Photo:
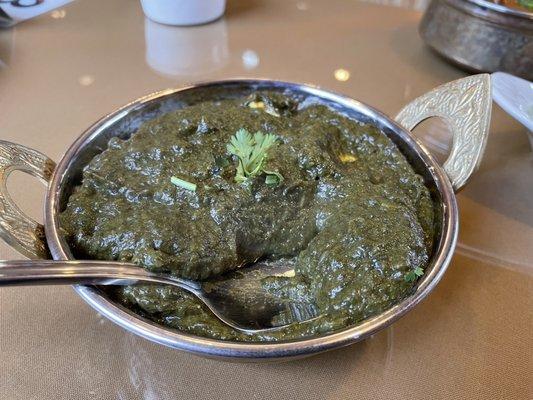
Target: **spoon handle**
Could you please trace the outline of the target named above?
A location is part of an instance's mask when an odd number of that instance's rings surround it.
[[[0,286],[35,285],[63,284],[68,285],[76,284],[103,285],[129,285],[139,281],[164,284],[169,284],[180,287],[194,293],[199,289],[199,285],[194,282],[148,271],[133,264],[110,261],[64,261],[42,260],[20,260],[15,261],[0,261]]]

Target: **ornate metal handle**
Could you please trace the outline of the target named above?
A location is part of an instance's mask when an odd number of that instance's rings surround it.
[[[410,130],[424,120],[431,117],[440,117],[445,121],[453,135],[453,142],[450,154],[443,166],[449,177],[455,191],[461,190],[470,176],[477,168],[481,160],[485,147],[489,129],[492,105],[491,92],[491,82],[489,74],[479,74],[446,83],[419,97],[404,107],[395,118],[398,123]]]
[[[43,154],[24,146],[0,140],[0,237],[20,253],[32,259],[50,258],[49,251],[47,247],[44,232],[44,227],[25,214],[18,208],[9,195],[6,184],[7,178],[12,171],[19,170],[25,172],[40,179],[45,185],[50,179],[56,164]]]

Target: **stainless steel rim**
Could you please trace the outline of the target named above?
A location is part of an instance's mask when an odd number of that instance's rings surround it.
[[[47,241],[53,258],[63,260],[74,259],[60,234],[58,225],[59,195],[61,191],[61,184],[71,162],[85,142],[97,135],[106,127],[116,122],[133,110],[170,95],[198,88],[223,84],[243,84],[250,85],[266,83],[306,93],[336,103],[354,111],[365,114],[394,130],[425,164],[436,185],[442,199],[442,218],[441,237],[428,271],[413,294],[386,311],[355,326],[324,336],[287,342],[263,343],[239,343],[204,338],[183,333],[159,326],[110,301],[99,293],[98,289],[88,286],[76,286],[75,289],[80,296],[97,311],[127,330],[152,341],[169,347],[211,357],[246,359],[257,361],[264,359],[277,359],[309,355],[350,344],[363,339],[390,325],[418,304],[439,282],[451,259],[456,244],[458,232],[458,213],[455,196],[449,180],[444,171],[423,146],[404,129],[390,118],[373,108],[343,95],[326,91],[314,86],[278,81],[255,79],[236,79],[201,83],[178,89],[161,91],[141,98],[104,117],[89,128],[71,145],[58,164],[50,183],[45,202],[45,229]]]

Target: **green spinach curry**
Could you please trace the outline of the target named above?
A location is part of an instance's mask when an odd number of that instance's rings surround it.
[[[96,156],[84,169],[82,183],[71,196],[61,218],[61,226],[76,257],[133,262],[153,271],[163,271],[194,280],[208,280],[255,260],[291,259],[295,267],[295,275],[265,278],[264,287],[282,296],[307,299],[317,308],[319,317],[309,322],[293,323],[277,333],[246,335],[229,328],[214,317],[204,305],[186,292],[173,287],[143,284],[114,288],[111,295],[127,307],[149,319],[184,332],[216,339],[243,341],[269,341],[293,339],[337,330],[383,311],[409,294],[428,262],[433,242],[433,205],[428,189],[392,141],[376,127],[350,119],[325,106],[299,100],[278,93],[258,92],[247,98],[205,102],[189,106],[146,122],[127,140],[112,138],[106,150]],[[247,147],[251,157],[239,156]]]

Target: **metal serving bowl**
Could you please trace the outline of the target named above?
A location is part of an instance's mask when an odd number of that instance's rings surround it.
[[[491,72],[502,71],[517,75],[529,80],[533,80],[533,12],[523,11],[485,0],[432,0],[424,15],[419,28],[420,34],[423,39],[432,49],[452,62],[467,70]]]
[[[329,106],[354,119],[370,123],[378,127],[395,142],[414,168],[424,179],[433,197],[436,215],[436,241],[430,264],[411,295],[380,314],[337,332],[322,336],[283,342],[257,343],[243,343],[215,340],[187,334],[155,324],[114,302],[96,286],[74,286],[76,292],[96,310],[125,329],[150,340],[170,347],[212,357],[254,360],[276,359],[304,356],[347,345],[363,339],[394,322],[421,301],[437,284],[450,261],[455,247],[458,229],[458,213],[454,191],[459,189],[477,166],[483,151],[489,124],[491,105],[489,76],[476,75],[446,84],[417,99],[404,108],[397,117],[397,122],[371,107],[347,97],[305,85],[267,80],[229,80],[203,83],[179,89],[168,90],[143,97],[102,118],[82,134],[66,152],[57,165],[45,155],[23,146],[4,141],[0,142],[0,234],[4,240],[23,254],[31,258],[53,258],[59,260],[69,260],[74,258],[61,232],[58,218],[75,186],[80,185],[83,167],[97,154],[105,149],[110,138],[116,136],[126,139],[135,132],[143,122],[173,110],[201,101],[245,96],[257,90],[268,90],[292,93]],[[23,214],[8,196],[5,184],[8,174],[14,170],[23,170],[49,183],[45,198],[45,222],[43,227]],[[439,116],[447,122],[454,134],[454,143],[449,160],[441,167],[408,131],[421,121],[432,116]]]

